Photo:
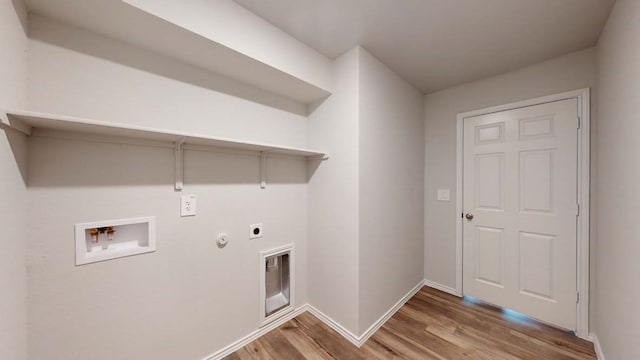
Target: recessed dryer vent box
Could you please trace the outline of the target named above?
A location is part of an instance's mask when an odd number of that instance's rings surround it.
[[[103,221],[75,224],[75,231],[76,255],[76,265],[80,265],[134,255],[145,253],[154,252],[156,248],[156,240],[155,217],[139,218]]]
[[[261,324],[265,325],[287,313],[294,309],[294,289],[293,284],[295,284],[294,269],[294,253],[293,244],[279,248],[261,252],[260,259],[260,281],[261,287],[260,292],[261,296],[260,311]]]

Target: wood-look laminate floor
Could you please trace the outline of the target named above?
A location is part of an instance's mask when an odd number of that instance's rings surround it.
[[[596,359],[593,345],[568,333],[528,319],[508,317],[499,309],[487,305],[470,302],[425,286],[390,319],[359,349],[309,313],[302,314],[226,358],[226,360],[273,359],[480,359],[488,360],[510,359]]]

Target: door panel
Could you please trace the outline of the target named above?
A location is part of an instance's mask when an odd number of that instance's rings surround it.
[[[554,180],[554,160],[555,150],[537,150],[520,152],[520,177],[519,181],[520,185],[520,210],[524,212],[530,212],[553,213],[553,202],[554,198],[553,194]]]
[[[554,276],[554,254],[555,236],[550,235],[521,232],[520,237],[520,290],[522,294],[532,296],[537,296],[547,300],[554,300],[553,288]]]
[[[503,210],[504,206],[503,204],[504,170],[504,154],[499,153],[497,154],[486,154],[476,155],[475,159],[476,165],[476,177],[477,181],[476,186],[477,189],[482,189],[482,191],[476,191],[476,207],[486,209]]]
[[[502,280],[502,271],[500,262],[493,261],[496,258],[501,258],[504,229],[484,227],[479,226],[475,228],[476,234],[476,280],[481,281],[499,287],[503,287]]]
[[[464,119],[464,152],[463,205],[465,213],[473,213],[473,219],[463,219],[463,291],[467,295],[529,315],[542,321],[572,330],[576,329],[576,238],[577,182],[577,100],[572,99],[468,118]]]

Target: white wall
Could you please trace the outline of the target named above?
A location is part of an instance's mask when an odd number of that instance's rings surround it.
[[[456,193],[456,117],[459,113],[582,88],[594,88],[596,84],[596,51],[592,48],[540,63],[517,71],[427,95],[425,99],[426,124],[425,197],[425,279],[455,289],[456,269],[455,247],[456,217],[460,215],[455,213]],[[437,202],[437,189],[451,189],[451,202]],[[592,116],[592,136],[596,131],[595,116]],[[595,177],[595,168],[592,156],[592,181]],[[595,91],[592,91],[592,111],[594,106]],[[596,146],[591,148],[594,155]],[[596,202],[592,200],[592,210]]]
[[[359,97],[359,49],[356,48],[336,59],[334,66],[334,92],[327,100],[318,106],[309,118],[309,146],[330,152],[330,160],[316,167],[310,164],[309,170],[313,175],[309,182],[309,272],[308,282],[310,303],[325,314],[335,320],[354,334],[358,334],[358,303],[359,271],[358,267],[359,227]]]
[[[311,304],[356,336],[361,335],[423,278],[423,213],[424,119],[422,94],[360,47],[356,47],[336,60],[334,67],[334,94],[316,107],[310,116],[310,146],[325,149],[330,153],[330,160],[317,167],[310,166],[309,199],[309,298]]]
[[[198,195],[197,217],[179,218],[180,193],[173,191],[173,153],[171,149],[68,138],[34,137],[30,140],[29,177],[30,226],[29,247],[29,323],[30,358],[75,359],[200,359],[259,328],[258,271],[259,251],[291,243],[296,245],[296,304],[307,303],[306,263],[308,223],[307,162],[295,158],[269,158],[266,190],[259,189],[259,162],[257,154],[186,151],[184,194]],[[135,124],[295,146],[307,146],[307,118],[215,91],[215,79],[196,69],[117,42],[35,18],[30,44],[29,69],[30,109]],[[80,222],[153,215],[158,218],[157,252],[78,267],[74,265],[73,224]],[[249,223],[264,222],[265,236],[262,240],[248,241]],[[221,250],[214,243],[218,232],[228,232],[231,243]]]
[[[93,118],[101,120],[216,135],[247,140],[260,141],[293,146],[306,147],[308,127],[306,117],[238,97],[227,95],[228,88],[235,86],[231,81],[184,64],[80,29],[67,26],[33,15],[30,19],[29,77],[30,107],[35,110]]]
[[[640,106],[640,84],[637,80],[640,76],[640,20],[640,2],[633,0],[618,0],[598,44],[599,124],[596,136],[598,149],[597,160],[598,167],[597,194],[598,199],[597,220],[597,293],[596,332],[607,360],[640,359],[640,343],[637,338],[640,333],[640,313],[637,306],[637,300],[640,296],[640,264],[638,260],[640,245],[637,234],[640,228],[637,218],[640,193],[637,186],[640,181],[640,173],[637,156],[640,152],[640,124],[638,117]]]
[[[363,332],[422,278],[422,209],[423,123],[422,95],[359,47],[337,59],[334,65],[334,95],[316,106],[309,118],[216,91],[215,78],[199,70],[104,37],[34,16],[31,24],[29,93],[30,109],[119,122],[326,150],[332,155],[330,161],[308,164],[288,159],[269,161],[267,190],[258,190],[258,157],[187,152],[184,193],[197,193],[200,213],[194,220],[177,218],[179,194],[172,192],[172,152],[168,149],[150,149],[138,146],[94,143],[81,138],[34,138],[31,142],[30,191],[32,230],[29,245],[31,258],[29,288],[34,297],[29,301],[32,357],[74,358],[96,348],[103,358],[142,357],[187,358],[207,355],[257,328],[257,251],[292,242],[297,246],[297,303],[309,302],[356,335]],[[158,253],[80,267],[74,267],[70,227],[76,222],[149,215],[159,216]],[[372,258],[359,268],[361,230],[388,210],[387,200],[394,203],[394,216],[379,233],[367,235],[368,247],[361,252]],[[263,220],[268,234],[264,241],[247,243],[245,236],[247,225]],[[216,233],[223,231],[239,235],[225,251],[212,245]],[[395,133],[388,153],[375,146],[386,134],[375,129],[378,124]],[[383,294],[360,309],[361,273],[366,273],[366,297]],[[80,347],[64,339],[79,337],[84,333],[107,333],[106,337],[89,338]],[[365,165],[360,167],[360,137],[367,136]],[[400,188],[393,186],[396,177],[387,172],[401,173],[410,180]],[[378,177],[375,183],[360,186],[361,173]],[[370,186],[385,188],[378,197],[359,200],[370,193]],[[392,232],[403,239],[389,248],[386,241]],[[130,341],[131,333],[152,333],[143,340]],[[62,331],[53,331],[63,321],[73,324]],[[372,207],[368,211],[360,224],[360,207]],[[153,282],[139,284],[148,274],[154,274]],[[105,297],[110,301],[104,312],[98,311]],[[158,323],[159,313],[164,313],[166,327]],[[178,332],[185,328],[193,329],[198,335]],[[105,346],[110,343],[126,344],[115,349]],[[153,303],[147,305],[148,293],[155,294]],[[163,342],[163,346],[151,349],[152,343]],[[307,236],[310,255],[307,270]],[[377,266],[385,261],[392,269]],[[72,165],[83,164],[80,171]]]
[[[360,215],[359,228],[360,289],[359,298],[359,334],[363,333],[424,278],[424,135],[424,102],[422,94],[365,50],[360,48],[360,73],[359,190]]]
[[[26,268],[25,264],[27,229],[27,215],[28,201],[25,184],[26,170],[26,140],[23,136],[11,130],[0,130],[0,230],[0,308],[0,353],[3,359],[12,360],[27,360],[27,351]],[[18,1],[0,0],[0,43],[2,47],[0,54],[0,77],[3,83],[0,87],[0,108],[26,107],[26,56],[27,40],[20,19],[25,19],[26,13]]]

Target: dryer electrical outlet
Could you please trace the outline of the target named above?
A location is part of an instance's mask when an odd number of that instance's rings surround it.
[[[261,238],[263,235],[263,225],[262,223],[258,223],[256,224],[251,224],[250,227],[250,239],[252,239]]]

